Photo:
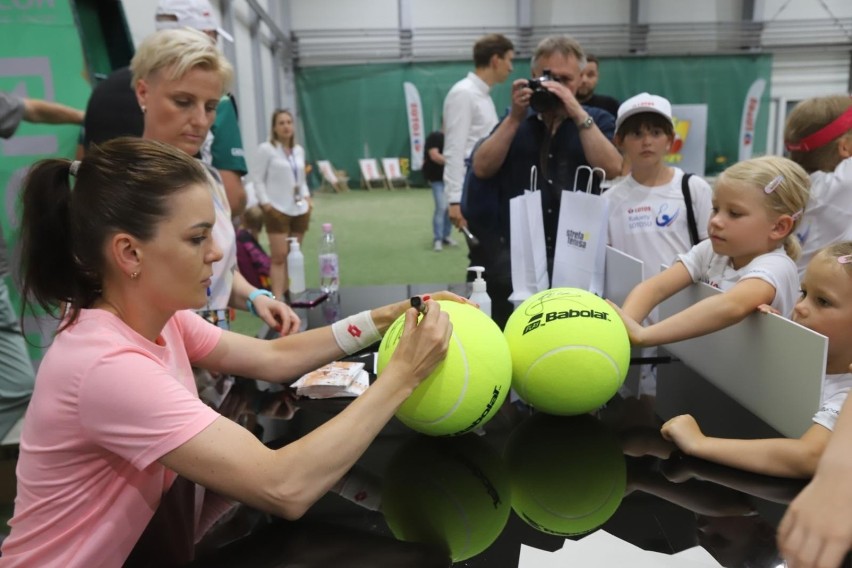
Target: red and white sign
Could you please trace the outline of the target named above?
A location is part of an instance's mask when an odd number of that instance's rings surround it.
[[[412,82],[404,82],[403,86],[405,95],[406,109],[410,138],[410,145],[411,159],[410,157],[411,170],[421,170],[423,163],[423,152],[425,140],[423,129],[422,105],[418,89]]]

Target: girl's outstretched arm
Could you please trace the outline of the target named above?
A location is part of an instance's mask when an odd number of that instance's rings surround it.
[[[632,345],[651,346],[667,344],[705,335],[737,323],[753,312],[762,304],[770,304],[775,296],[775,288],[765,281],[753,277],[741,281],[725,292],[705,299],[658,323],[638,330],[628,324]],[[629,297],[623,310],[627,316],[632,316],[627,310]]]
[[[657,305],[693,283],[692,279],[684,265],[677,261],[674,265],[654,276],[645,280],[636,286],[628,295],[622,307],[624,313],[634,320],[640,322],[646,318]]]
[[[832,432],[819,424],[812,425],[800,439],[735,439],[708,437],[703,434],[694,418],[690,415],[679,415],[666,422],[660,430],[663,437],[673,442],[686,454],[732,467],[761,474],[781,477],[800,478],[812,477]]]

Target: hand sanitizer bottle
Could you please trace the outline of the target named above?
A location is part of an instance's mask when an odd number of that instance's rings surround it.
[[[471,266],[467,270],[476,272],[476,277],[472,284],[472,292],[469,299],[479,305],[480,310],[490,317],[491,317],[491,300],[486,291],[486,281],[481,277],[485,267],[477,266]]]
[[[304,257],[300,249],[299,243],[297,237],[289,237],[290,245],[290,251],[287,257],[287,266],[289,281],[289,290],[292,298],[296,295],[304,292],[306,288],[304,268]]]

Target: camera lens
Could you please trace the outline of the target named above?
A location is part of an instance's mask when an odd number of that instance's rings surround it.
[[[554,94],[542,87],[538,87],[540,88],[534,91],[530,98],[530,107],[537,112],[542,113],[549,112],[557,109],[560,104],[560,99]]]

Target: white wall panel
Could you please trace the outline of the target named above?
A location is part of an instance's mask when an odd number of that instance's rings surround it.
[[[742,8],[742,0],[718,0],[714,2],[710,2],[699,0],[690,0],[675,2],[668,0],[644,0],[646,8],[643,23],[681,23],[685,22],[696,23],[700,22],[733,21],[740,19]]]
[[[360,0],[291,0],[291,6],[292,28],[300,30],[321,29],[351,29],[392,28],[398,26],[398,5],[397,0],[371,0],[367,2]],[[456,2],[459,9],[466,3]]]
[[[774,54],[773,59],[771,97],[789,100],[801,100],[807,98],[848,92],[849,84],[850,52],[802,53],[787,52]]]
[[[779,20],[825,19],[833,16],[837,18],[852,18],[852,3],[848,0],[764,0],[764,19],[769,20]]]
[[[411,0],[413,28],[472,27],[480,28],[497,27],[514,27],[516,22],[516,0]]]
[[[557,0],[532,0],[532,22],[534,26],[566,26],[582,24],[598,25],[603,24],[627,24],[630,20],[630,3],[623,0],[601,0],[594,2],[568,2]]]

